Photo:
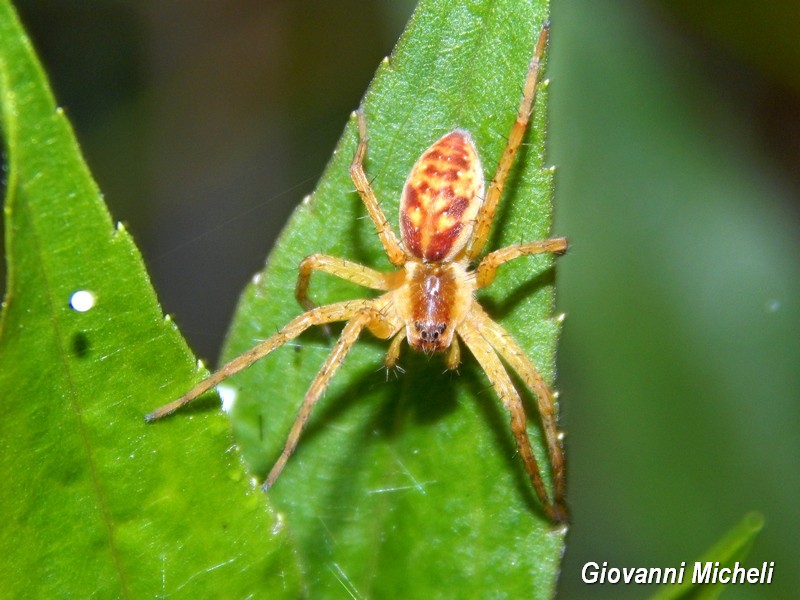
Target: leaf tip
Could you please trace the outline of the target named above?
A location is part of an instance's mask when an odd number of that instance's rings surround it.
[[[765,518],[762,512],[753,511],[746,514],[743,519],[743,526],[749,531],[754,534],[760,532],[765,524]]]

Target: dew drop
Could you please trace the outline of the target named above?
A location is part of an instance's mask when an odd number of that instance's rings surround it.
[[[222,410],[229,415],[231,411],[238,395],[238,389],[225,385],[218,385],[216,389],[222,401]]]
[[[69,303],[71,308],[78,312],[87,312],[95,306],[96,300],[95,294],[87,290],[80,290],[73,293],[70,298]]]

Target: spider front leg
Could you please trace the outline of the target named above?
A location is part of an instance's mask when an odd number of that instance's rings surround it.
[[[317,308],[296,317],[279,331],[250,350],[232,360],[190,390],[180,398],[152,412],[144,417],[148,421],[153,421],[165,417],[194,400],[226,379],[246,368],[296,337],[311,326],[347,320],[362,312],[371,308],[375,300],[356,300],[337,303]]]
[[[475,357],[491,382],[503,405],[510,412],[512,433],[516,441],[519,452],[534,489],[547,515],[553,522],[562,523],[567,521],[566,511],[562,505],[551,501],[544,486],[539,467],[531,446],[527,431],[527,420],[521,399],[499,357],[488,341],[483,337],[480,326],[472,316],[468,315],[466,320],[459,326],[459,335]]]
[[[341,258],[320,254],[313,254],[304,259],[300,264],[298,278],[295,291],[295,298],[305,310],[311,310],[316,306],[307,294],[311,276],[314,271],[321,271],[362,286],[373,289],[385,291],[389,289],[389,283],[386,275],[362,265]]]
[[[562,254],[567,251],[568,243],[566,238],[560,237],[540,241],[523,243],[510,246],[494,251],[485,256],[476,269],[476,287],[480,288],[488,286],[494,280],[498,266],[521,256],[527,256],[542,253],[549,253]]]
[[[356,114],[358,123],[359,141],[350,169],[350,175],[370,217],[375,226],[388,258],[393,265],[400,266],[406,262],[407,256],[392,230],[390,225],[379,204],[364,170],[364,165],[367,149],[367,136],[366,121],[363,113],[360,109]]]
[[[507,143],[490,184],[484,201],[477,216],[475,229],[467,251],[467,256],[471,261],[480,254],[487,243],[498,203],[501,197],[507,177],[524,136],[535,104],[535,100],[542,58],[547,44],[549,29],[549,20],[542,25],[534,53],[529,65],[523,90],[523,94],[516,119],[508,135]]]

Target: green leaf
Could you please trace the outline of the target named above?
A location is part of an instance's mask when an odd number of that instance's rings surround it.
[[[543,517],[516,451],[507,418],[487,380],[468,355],[458,374],[446,372],[443,358],[419,356],[404,346],[400,364],[406,372],[386,373],[382,366],[387,344],[364,334],[318,404],[286,469],[270,494],[290,534],[311,597],[552,597],[565,537]],[[386,215],[396,223],[399,193],[409,170],[422,151],[443,134],[459,126],[473,132],[488,177],[494,170],[515,116],[537,33],[547,14],[547,2],[539,0],[460,1],[428,0],[421,2],[393,55],[381,65],[364,101],[370,141],[367,170]],[[317,252],[339,256],[385,271],[391,268],[347,172],[357,138],[352,118],[314,194],[297,209],[264,269],[243,294],[224,354],[229,360],[272,334],[301,311],[292,295],[299,263],[305,256]],[[228,382],[237,394],[234,416],[236,434],[255,472],[263,475],[278,457],[303,395],[333,344],[338,328],[328,337],[323,331],[310,331]],[[559,319],[554,318],[552,257],[518,259],[503,268],[495,284],[479,299],[517,338],[551,383]],[[491,247],[548,237],[551,220],[552,173],[544,159],[546,85],[537,98],[537,115],[500,208]],[[312,281],[311,294],[321,304],[370,293],[322,274]],[[528,397],[531,431],[542,464],[546,464],[533,401]]]
[[[747,514],[716,543],[696,561],[700,563],[719,563],[720,567],[734,568],[734,563],[743,561],[749,553],[755,538],[763,528],[764,518],[760,513],[752,512]],[[720,596],[727,586],[721,583],[700,585],[692,582],[692,567],[687,566],[686,573],[683,583],[675,585],[666,585],[652,596],[652,600],[674,600],[679,598],[697,600],[714,600]]]
[[[0,323],[0,397],[4,403],[0,425],[0,516],[0,552],[4,558],[0,584],[4,597],[73,598],[244,597],[270,585],[297,593],[297,572],[274,514],[266,510],[262,493],[253,490],[232,447],[227,422],[220,413],[197,412],[171,422],[169,427],[145,425],[143,415],[163,401],[180,394],[198,375],[197,364],[171,321],[164,318],[145,274],[141,258],[124,228],[113,224],[85,164],[65,116],[55,105],[44,74],[9,2],[0,1],[0,93],[7,165],[5,219],[9,280]],[[95,304],[84,311],[74,293],[86,291]]]

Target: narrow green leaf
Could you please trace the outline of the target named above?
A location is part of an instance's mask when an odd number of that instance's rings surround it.
[[[7,165],[5,219],[9,279],[0,324],[0,396],[4,405],[0,427],[0,517],[0,553],[3,557],[0,596],[15,598],[124,598],[187,597],[242,598],[270,586],[297,592],[296,570],[274,515],[265,509],[263,495],[253,490],[231,445],[228,422],[218,413],[194,413],[163,427],[145,425],[143,415],[167,398],[179,395],[198,374],[196,363],[172,322],[164,318],[143,269],[140,255],[122,226],[115,228],[86,167],[64,114],[56,108],[44,75],[9,2],[0,0],[0,93]]]
[[[386,373],[382,366],[387,344],[364,334],[320,401],[293,457],[269,496],[282,513],[311,597],[474,597],[545,598],[553,595],[564,543],[564,531],[553,527],[542,515],[516,451],[506,415],[484,375],[468,355],[458,374],[446,372],[443,358],[419,356],[404,346],[400,364],[406,372]],[[364,101],[370,141],[367,170],[387,216],[396,223],[400,190],[412,165],[426,147],[451,129],[462,126],[474,134],[488,178],[495,168],[517,110],[526,70],[548,3],[543,0],[423,0],[392,56],[381,65]],[[297,209],[265,268],[243,294],[224,354],[228,360],[271,335],[300,312],[293,295],[298,263],[314,251],[342,257],[385,271],[391,269],[347,172],[357,141],[352,118],[315,193]],[[332,346],[339,328],[334,327],[330,338],[320,331],[309,332],[228,382],[236,391],[235,430],[254,471],[263,475],[278,456],[305,391]],[[481,301],[519,340],[549,381],[553,380],[558,320],[553,317],[553,276],[551,256],[517,260],[506,266]],[[551,220],[552,173],[544,158],[546,86],[541,86],[535,122],[501,205],[491,247],[548,237]],[[370,293],[322,274],[312,281],[311,294],[321,304]],[[530,427],[542,464],[546,464],[535,407],[529,396]]]
[[[696,563],[718,563],[720,567],[733,568],[735,563],[743,561],[749,553],[755,538],[764,526],[764,517],[760,513],[752,512],[747,514],[716,543],[698,559]],[[722,583],[710,584],[702,584],[694,583],[692,579],[693,568],[687,567],[685,580],[680,584],[663,586],[657,593],[652,596],[652,600],[674,600],[679,598],[697,600],[713,600],[719,597],[728,586]]]

